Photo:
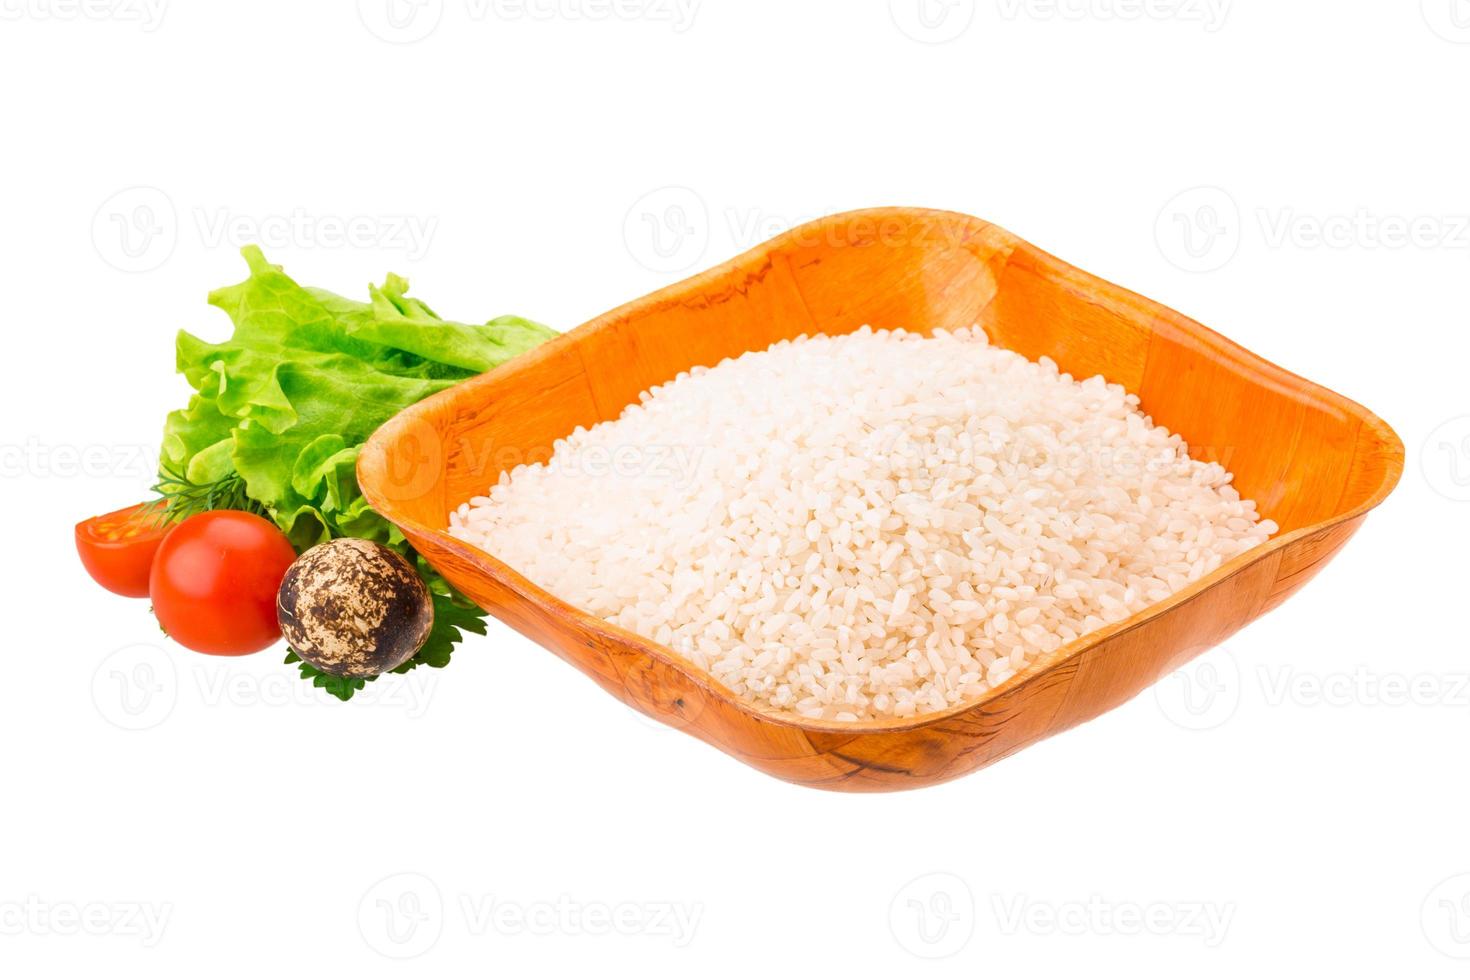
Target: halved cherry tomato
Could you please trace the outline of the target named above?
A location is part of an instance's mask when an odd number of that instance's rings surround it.
[[[145,597],[149,595],[149,576],[153,559],[163,539],[173,526],[165,520],[162,500],[140,504],[86,520],[75,526],[76,546],[83,565],[94,580],[109,591],[129,597]]]
[[[265,649],[280,637],[275,597],[287,570],[298,556],[287,538],[271,521],[243,511],[222,510],[199,513],[174,526],[160,546],[153,562],[149,590],[155,615],[166,633],[182,645],[197,652],[220,655],[242,655]]]

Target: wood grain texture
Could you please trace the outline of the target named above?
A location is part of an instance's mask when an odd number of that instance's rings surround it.
[[[1385,422],[1347,399],[1281,369],[1170,309],[1084,273],[983,220],[949,212],[891,208],[840,214],[795,229],[719,267],[620,307],[506,365],[413,406],[382,427],[364,447],[357,470],[365,496],[451,581],[493,614],[572,664],[625,703],[777,777],[814,787],[862,792],[914,788],[961,776],[1117,706],[1285,599],[1312,577],[1391,491],[1403,470],[1403,445]],[[805,333],[845,333],[860,327],[957,328],[979,323],[996,343],[1034,358],[1046,354],[1076,377],[1102,374],[1140,394],[1144,411],[1188,441],[1196,458],[1219,461],[1234,473],[1237,487],[1283,528],[1275,538],[1145,611],[1060,649],[980,698],[949,711],[896,722],[825,723],[759,712],[668,649],[570,607],[488,554],[446,535],[448,510],[488,487],[504,469],[549,457],[554,439],[614,416],[641,391],[685,371]]]

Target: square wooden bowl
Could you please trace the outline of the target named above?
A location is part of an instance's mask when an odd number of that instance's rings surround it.
[[[415,405],[380,428],[361,453],[357,472],[364,494],[449,580],[494,615],[577,667],[617,698],[768,773],[811,787],[860,791],[908,789],[955,778],[1110,710],[1285,600],[1330,559],[1393,488],[1403,468],[1403,446],[1389,426],[1358,404],[1275,366],[1172,310],[1074,268],[994,225],[966,215],[929,210],[886,208],[840,214],[797,228],[723,265],[611,311],[504,366]],[[1143,411],[1187,440],[1196,458],[1218,461],[1235,474],[1235,486],[1281,527],[1279,535],[1135,616],[1066,645],[979,698],[948,711],[895,722],[831,723],[760,712],[668,649],[562,602],[494,557],[447,535],[448,513],[518,463],[548,459],[554,439],[616,416],[644,390],[696,365],[710,365],[800,334],[849,332],[864,325],[915,330],[981,325],[994,343],[1034,359],[1046,354],[1079,379],[1099,374],[1141,396]],[[548,713],[546,725],[569,723]]]

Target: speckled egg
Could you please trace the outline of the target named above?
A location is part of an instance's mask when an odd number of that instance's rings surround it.
[[[366,540],[343,538],[316,545],[300,556],[288,570],[278,592],[277,609],[281,631],[293,651],[325,673],[352,678],[370,677],[394,669],[410,659],[426,641],[433,624],[433,601],[421,577],[404,557],[382,545]]]

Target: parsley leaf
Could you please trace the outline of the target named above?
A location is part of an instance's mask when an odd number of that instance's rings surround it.
[[[347,701],[358,691],[363,689],[366,683],[377,678],[346,678],[324,673],[313,665],[301,659],[298,654],[288,648],[288,652],[284,661],[287,664],[298,663],[301,677],[312,681],[314,687],[321,688],[342,701]]]

